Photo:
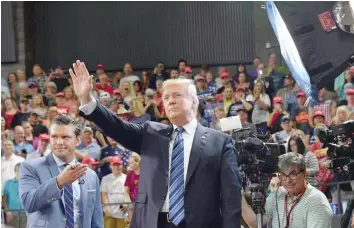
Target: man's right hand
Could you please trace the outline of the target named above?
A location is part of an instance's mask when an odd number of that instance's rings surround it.
[[[93,76],[89,74],[89,73],[84,63],[77,60],[76,63],[73,63],[73,70],[69,68],[69,72],[71,76],[75,93],[79,99],[81,103],[82,106],[91,102],[91,92],[93,88],[92,81]]]
[[[78,179],[84,175],[88,168],[87,169],[87,165],[86,165],[78,163],[76,164],[70,165],[65,168],[57,177],[56,179],[57,181],[57,185],[60,190],[64,187],[65,184],[71,184]]]

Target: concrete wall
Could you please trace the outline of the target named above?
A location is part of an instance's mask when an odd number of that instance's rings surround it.
[[[2,79],[6,79],[8,74],[15,71],[19,68],[25,68],[25,45],[24,24],[24,15],[23,2],[19,1],[13,1],[12,3],[14,8],[15,16],[16,40],[18,55],[18,62],[14,64],[1,64],[1,77]]]

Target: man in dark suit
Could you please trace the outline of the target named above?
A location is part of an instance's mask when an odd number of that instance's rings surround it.
[[[233,144],[230,136],[202,126],[197,122],[196,117],[198,105],[198,100],[195,87],[189,79],[178,79],[165,81],[163,87],[163,102],[167,116],[172,124],[170,126],[154,122],[146,122],[141,125],[124,122],[113,113],[95,100],[90,94],[92,89],[91,82],[92,78],[89,74],[84,63],[77,61],[70,70],[75,92],[81,103],[81,115],[93,122],[107,134],[128,149],[141,154],[141,171],[133,218],[131,222],[131,228],[168,228],[177,227],[200,228],[239,228],[241,219],[241,187],[237,161]]]

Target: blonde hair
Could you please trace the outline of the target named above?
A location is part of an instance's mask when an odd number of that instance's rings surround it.
[[[133,152],[130,157],[129,160],[133,160],[135,162],[139,164],[140,167],[141,156],[138,154],[134,152]]]
[[[35,95],[32,96],[31,105],[32,109],[34,104],[34,99],[32,99],[36,96],[38,96],[39,97],[41,102],[40,103],[39,107],[45,107],[43,100],[43,96],[40,94],[37,94]]]
[[[334,116],[334,121],[337,122],[338,122],[338,117],[339,113],[343,111],[344,112],[346,113],[347,117],[347,119],[345,121],[349,119],[350,115],[349,111],[347,107],[348,106],[343,106],[345,105],[337,107],[336,114],[335,118]]]
[[[213,120],[217,120],[216,113],[217,111],[221,111],[225,112],[224,108],[221,104],[220,106],[215,107],[213,111],[214,111],[213,116]]]
[[[137,114],[142,115],[146,112],[145,111],[144,107],[142,103],[139,99],[140,98],[135,98],[130,101],[130,106],[134,108],[135,113],[139,113]]]
[[[225,87],[223,93],[223,102],[224,104],[230,100],[227,100],[225,94],[227,89],[231,89],[232,93],[231,99],[230,99],[232,102],[233,104],[235,101],[234,91],[232,87]]]

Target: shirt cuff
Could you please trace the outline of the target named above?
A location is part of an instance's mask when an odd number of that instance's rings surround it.
[[[95,98],[91,95],[91,102],[87,103],[89,104],[81,105],[79,108],[79,110],[83,112],[85,115],[89,115],[94,111],[97,106],[97,102]]]

